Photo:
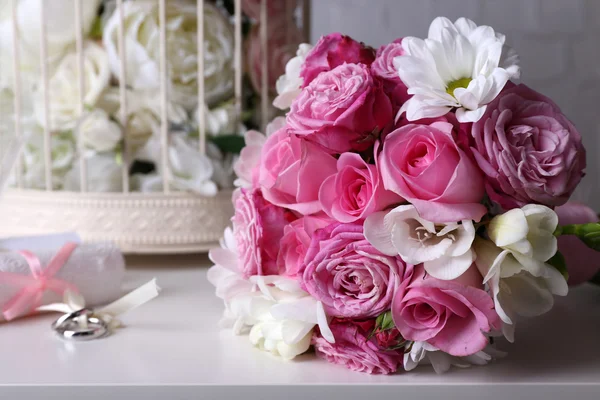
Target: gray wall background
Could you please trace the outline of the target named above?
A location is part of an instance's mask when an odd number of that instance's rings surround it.
[[[576,125],[583,137],[588,153],[587,175],[572,198],[586,203],[600,212],[600,161],[597,156],[600,152],[600,0],[312,0],[312,43],[324,34],[340,31],[375,47],[399,37],[408,36],[425,37],[431,20],[437,16],[445,16],[453,20],[462,16],[472,19],[478,24],[490,25],[507,36],[507,42],[518,51],[521,58],[522,82],[549,96],[561,106],[564,112]]]

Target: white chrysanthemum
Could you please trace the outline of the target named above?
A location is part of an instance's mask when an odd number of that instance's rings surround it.
[[[496,32],[490,26],[478,26],[470,19],[460,18],[454,23],[443,17],[438,17],[431,23],[427,40],[407,36],[402,42],[406,55],[394,58],[394,65],[398,69],[400,77],[413,97],[404,104],[400,112],[407,112],[408,121],[442,116],[455,107],[459,122],[474,122],[480,119],[489,103],[495,98],[510,79],[519,77],[518,57],[515,51],[505,45],[505,36]]]

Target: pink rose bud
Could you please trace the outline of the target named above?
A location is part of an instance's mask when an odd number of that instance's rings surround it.
[[[398,69],[394,65],[394,58],[405,54],[402,44],[402,39],[397,39],[393,42],[382,46],[377,50],[375,61],[371,64],[371,71],[374,76],[380,78],[384,83],[383,88],[392,101],[395,115],[403,104],[407,101],[410,96],[407,92],[407,88],[399,77]]]
[[[589,248],[577,237],[573,235],[564,235],[558,237],[558,249],[565,258],[569,279],[568,281],[569,285],[577,285],[589,281],[594,275],[600,271],[600,252]],[[597,222],[600,221],[597,214],[589,207],[583,204],[572,202],[569,202],[556,208],[555,211],[559,219],[559,225],[580,224]]]

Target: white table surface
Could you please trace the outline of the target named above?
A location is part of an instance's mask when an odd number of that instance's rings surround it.
[[[206,269],[209,263],[205,256],[130,258],[126,285],[130,290],[156,276],[163,290],[160,297],[121,318],[128,326],[110,337],[90,342],[76,343],[61,341],[48,327],[57,316],[34,317],[0,325],[0,399],[156,399],[219,399],[223,398],[264,399],[356,399],[392,397],[396,399],[561,399],[600,399],[600,287],[588,285],[574,289],[567,298],[559,300],[550,314],[520,323],[515,344],[501,343],[501,348],[510,351],[507,357],[488,366],[453,370],[445,375],[436,375],[430,367],[419,367],[416,371],[389,376],[373,376],[352,372],[317,359],[312,355],[305,355],[291,362],[283,361],[253,348],[246,337],[234,337],[230,331],[222,331],[216,326],[223,308],[206,279]]]

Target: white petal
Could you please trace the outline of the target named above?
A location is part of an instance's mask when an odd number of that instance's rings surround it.
[[[569,290],[567,282],[564,278],[561,273],[552,266],[548,265],[545,277],[545,282],[549,289],[554,295],[563,296],[567,295]]]
[[[475,229],[472,220],[464,220],[457,228],[454,232],[456,239],[451,247],[448,255],[452,256],[456,256],[464,254],[471,249],[473,242],[475,238]]]
[[[474,260],[474,252],[470,250],[460,256],[450,257],[444,256],[434,260],[424,262],[424,268],[429,274],[435,278],[443,280],[452,280],[457,278],[463,274],[472,264]]]
[[[323,306],[322,302],[319,301],[317,305],[317,320],[321,335],[330,343],[335,343],[335,339],[333,334],[329,326],[328,320]]]
[[[282,329],[281,333],[283,342],[289,345],[293,345],[298,343],[307,335],[311,332],[314,326],[313,324],[305,323],[298,321],[292,321],[288,320],[286,321],[282,321]]]
[[[434,352],[427,352],[427,356],[432,366],[437,374],[441,374],[446,372],[450,369],[451,365],[451,361],[452,357],[449,355],[441,351],[436,351]]]
[[[473,123],[478,121],[482,117],[486,110],[486,106],[482,106],[475,110],[467,110],[463,108],[456,109],[456,114],[457,120],[461,123]]]
[[[442,37],[442,33],[444,29],[449,29],[456,30],[453,23],[448,18],[440,16],[434,19],[430,25],[428,32],[428,38],[440,41]]]
[[[511,309],[518,314],[525,317],[534,317],[548,312],[554,306],[554,299],[552,294],[544,283],[543,279],[537,278],[527,273],[521,273],[502,280],[502,285],[507,285],[509,289],[506,293],[501,289],[500,299],[501,303],[509,305]]]
[[[513,209],[495,217],[489,223],[487,232],[490,238],[497,246],[502,247],[516,243],[526,238],[529,228],[524,212],[520,209]]]
[[[384,254],[392,256],[397,254],[397,251],[392,242],[392,239],[390,222],[393,222],[393,215],[386,219],[386,216],[390,213],[381,211],[372,214],[365,220],[364,227],[364,233],[365,237],[376,249]]]

